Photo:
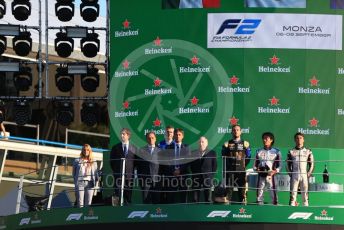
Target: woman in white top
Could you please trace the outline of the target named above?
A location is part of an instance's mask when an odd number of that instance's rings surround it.
[[[91,148],[89,144],[84,144],[79,158],[74,160],[73,169],[73,175],[75,187],[77,203],[78,207],[81,207],[91,205],[94,192],[95,185],[98,178],[97,171],[97,163],[93,159],[93,153]]]

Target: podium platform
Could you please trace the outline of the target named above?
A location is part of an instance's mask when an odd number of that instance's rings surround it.
[[[305,207],[273,206],[267,205],[263,206],[251,205],[209,205],[191,204],[189,205],[134,205],[121,207],[103,206],[79,208],[57,209],[47,211],[29,212],[0,218],[0,229],[74,229],[79,226],[85,229],[94,229],[95,227],[104,229],[122,227],[126,230],[139,228],[144,229],[196,229],[231,229],[235,230],[252,228],[256,230],[261,229],[276,229],[280,230],[293,228],[298,230],[323,229],[344,229],[344,207]]]

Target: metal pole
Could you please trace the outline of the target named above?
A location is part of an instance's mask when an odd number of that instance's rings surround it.
[[[49,95],[49,66],[48,61],[49,63],[49,59],[48,48],[49,50],[48,43],[48,16],[49,18],[48,11],[48,0],[45,0],[45,27],[46,25],[45,32],[45,45],[46,49],[45,56],[45,64],[46,62],[45,71],[45,80],[46,78],[45,87],[45,91],[46,95],[44,96],[48,97]]]
[[[58,167],[56,164],[53,169],[53,179],[52,179],[50,188],[49,193],[49,197],[47,206],[47,210],[50,210],[52,200],[54,192],[54,189],[56,181],[58,169]]]
[[[39,0],[39,39],[38,54],[38,58],[39,76],[39,87],[38,85],[39,94],[38,96],[41,100],[42,96],[42,86],[43,88],[42,81],[42,37],[42,30],[41,13],[41,4],[42,4],[41,0]],[[48,44],[47,42],[46,45]]]
[[[121,158],[122,164],[122,174],[121,179],[122,177],[121,186],[121,191],[120,206],[123,206],[124,201],[123,197],[124,199],[124,193],[125,177],[125,168],[126,160],[125,158]],[[116,184],[116,181],[115,182]]]
[[[70,129],[66,128],[65,135],[65,147],[67,150],[68,138],[68,134],[69,130]]]
[[[20,180],[18,188],[18,192],[16,206],[15,214],[18,214],[20,210],[21,200],[22,192],[23,188],[23,184],[24,176],[22,176],[24,175],[20,176]]]

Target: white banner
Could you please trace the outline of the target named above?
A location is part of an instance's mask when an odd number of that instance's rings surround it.
[[[208,48],[278,48],[301,49],[339,50],[342,50],[342,15],[299,14],[285,14],[271,13],[267,14],[249,13],[219,13],[217,14],[208,14]]]

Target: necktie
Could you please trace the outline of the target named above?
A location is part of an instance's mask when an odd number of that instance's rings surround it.
[[[128,152],[127,146],[125,143],[123,147],[123,152],[125,155],[126,156]]]
[[[179,165],[180,151],[180,145],[178,144],[176,144],[176,148],[175,157],[176,161],[175,159],[175,169],[179,169]]]

